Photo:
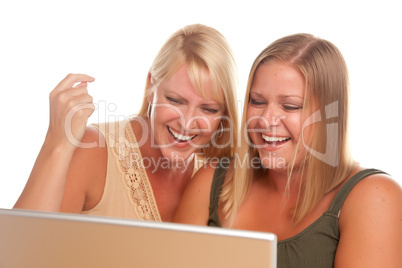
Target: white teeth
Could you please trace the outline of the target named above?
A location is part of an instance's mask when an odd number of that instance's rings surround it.
[[[270,142],[279,142],[291,139],[288,137],[273,137],[267,136],[262,134],[262,137],[265,141]]]
[[[189,136],[183,135],[180,134],[175,132],[169,127],[168,126],[169,133],[177,140],[184,141],[188,141],[194,138],[196,135]]]

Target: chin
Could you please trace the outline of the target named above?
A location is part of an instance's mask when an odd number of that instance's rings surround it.
[[[286,169],[287,165],[287,162],[285,158],[278,156],[274,156],[270,154],[268,155],[260,156],[261,165],[265,168],[273,170],[282,170]]]
[[[191,157],[194,152],[193,151],[183,152],[179,152],[171,150],[162,151],[162,153],[164,158],[173,163],[179,163],[187,160]]]

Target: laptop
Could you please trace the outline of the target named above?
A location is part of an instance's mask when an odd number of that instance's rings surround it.
[[[170,223],[151,222],[145,221],[105,217],[60,213],[40,212],[36,211],[0,209],[0,268],[7,268],[82,267],[172,267],[176,268],[185,267],[254,267],[276,267],[276,259],[277,239],[274,234],[268,233]]]

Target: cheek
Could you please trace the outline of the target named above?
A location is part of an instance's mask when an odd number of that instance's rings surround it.
[[[303,140],[304,144],[311,146],[312,138],[312,134],[314,130],[314,126],[312,125],[308,125],[310,126],[305,126],[302,130],[303,136]]]
[[[248,105],[246,112],[246,121],[248,121],[253,117],[257,114],[256,113],[255,109],[252,108],[251,105]]]
[[[287,117],[283,122],[287,127],[292,137],[295,141],[298,141],[300,137],[302,126],[302,119],[300,114],[296,114],[288,116]]]
[[[154,107],[152,107],[153,117],[155,121],[168,121],[175,120],[181,117],[182,116],[182,112],[178,109],[167,104],[154,104],[153,103]]]
[[[198,122],[200,129],[204,129],[204,131],[208,133],[212,133],[218,130],[220,124],[221,118],[222,117],[218,116],[214,115],[215,116],[207,116],[203,117],[203,119]]]
[[[247,128],[242,134],[245,138],[247,142],[250,145],[263,143],[260,132],[257,130],[259,129],[257,126],[257,120],[251,120]]]
[[[250,129],[252,128],[256,128],[258,123],[258,121],[261,117],[260,118],[260,114],[258,110],[254,108],[247,108],[246,117],[246,125],[243,127],[246,127]]]
[[[245,135],[244,136],[246,140],[250,145],[258,143],[258,139],[260,138],[260,133],[256,132],[259,129],[261,129],[261,126],[259,124],[259,119],[258,112],[254,109],[249,109],[251,108],[247,109],[246,118],[246,122],[244,126],[241,126],[242,131],[241,135]]]
[[[302,141],[305,145],[310,146],[312,142],[314,132],[317,130],[317,124],[321,123],[319,121],[317,122],[318,119],[315,114],[309,114],[311,115],[306,115],[306,118],[301,120],[302,121],[299,125],[299,132],[303,133],[302,134]]]

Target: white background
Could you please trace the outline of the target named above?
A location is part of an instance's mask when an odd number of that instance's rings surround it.
[[[238,64],[241,90],[239,96],[243,101],[246,82],[251,64],[260,51],[277,38],[294,33],[307,32],[329,40],[341,49],[349,68],[352,89],[351,132],[351,144],[355,159],[365,166],[379,168],[388,172],[402,185],[400,118],[401,114],[402,68],[401,8],[397,1],[260,1],[248,0],[236,5],[236,1],[205,0],[201,1],[101,1],[72,0],[68,1],[1,1],[0,8],[0,138],[1,143],[0,176],[0,208],[11,208],[22,190],[29,175],[46,133],[48,121],[48,94],[67,73],[84,73],[94,76],[97,81],[90,86],[90,92],[100,107],[89,120],[95,122],[123,118],[138,111],[148,69],[157,52],[170,34],[187,24],[202,23],[216,28],[227,38],[233,49]]]

